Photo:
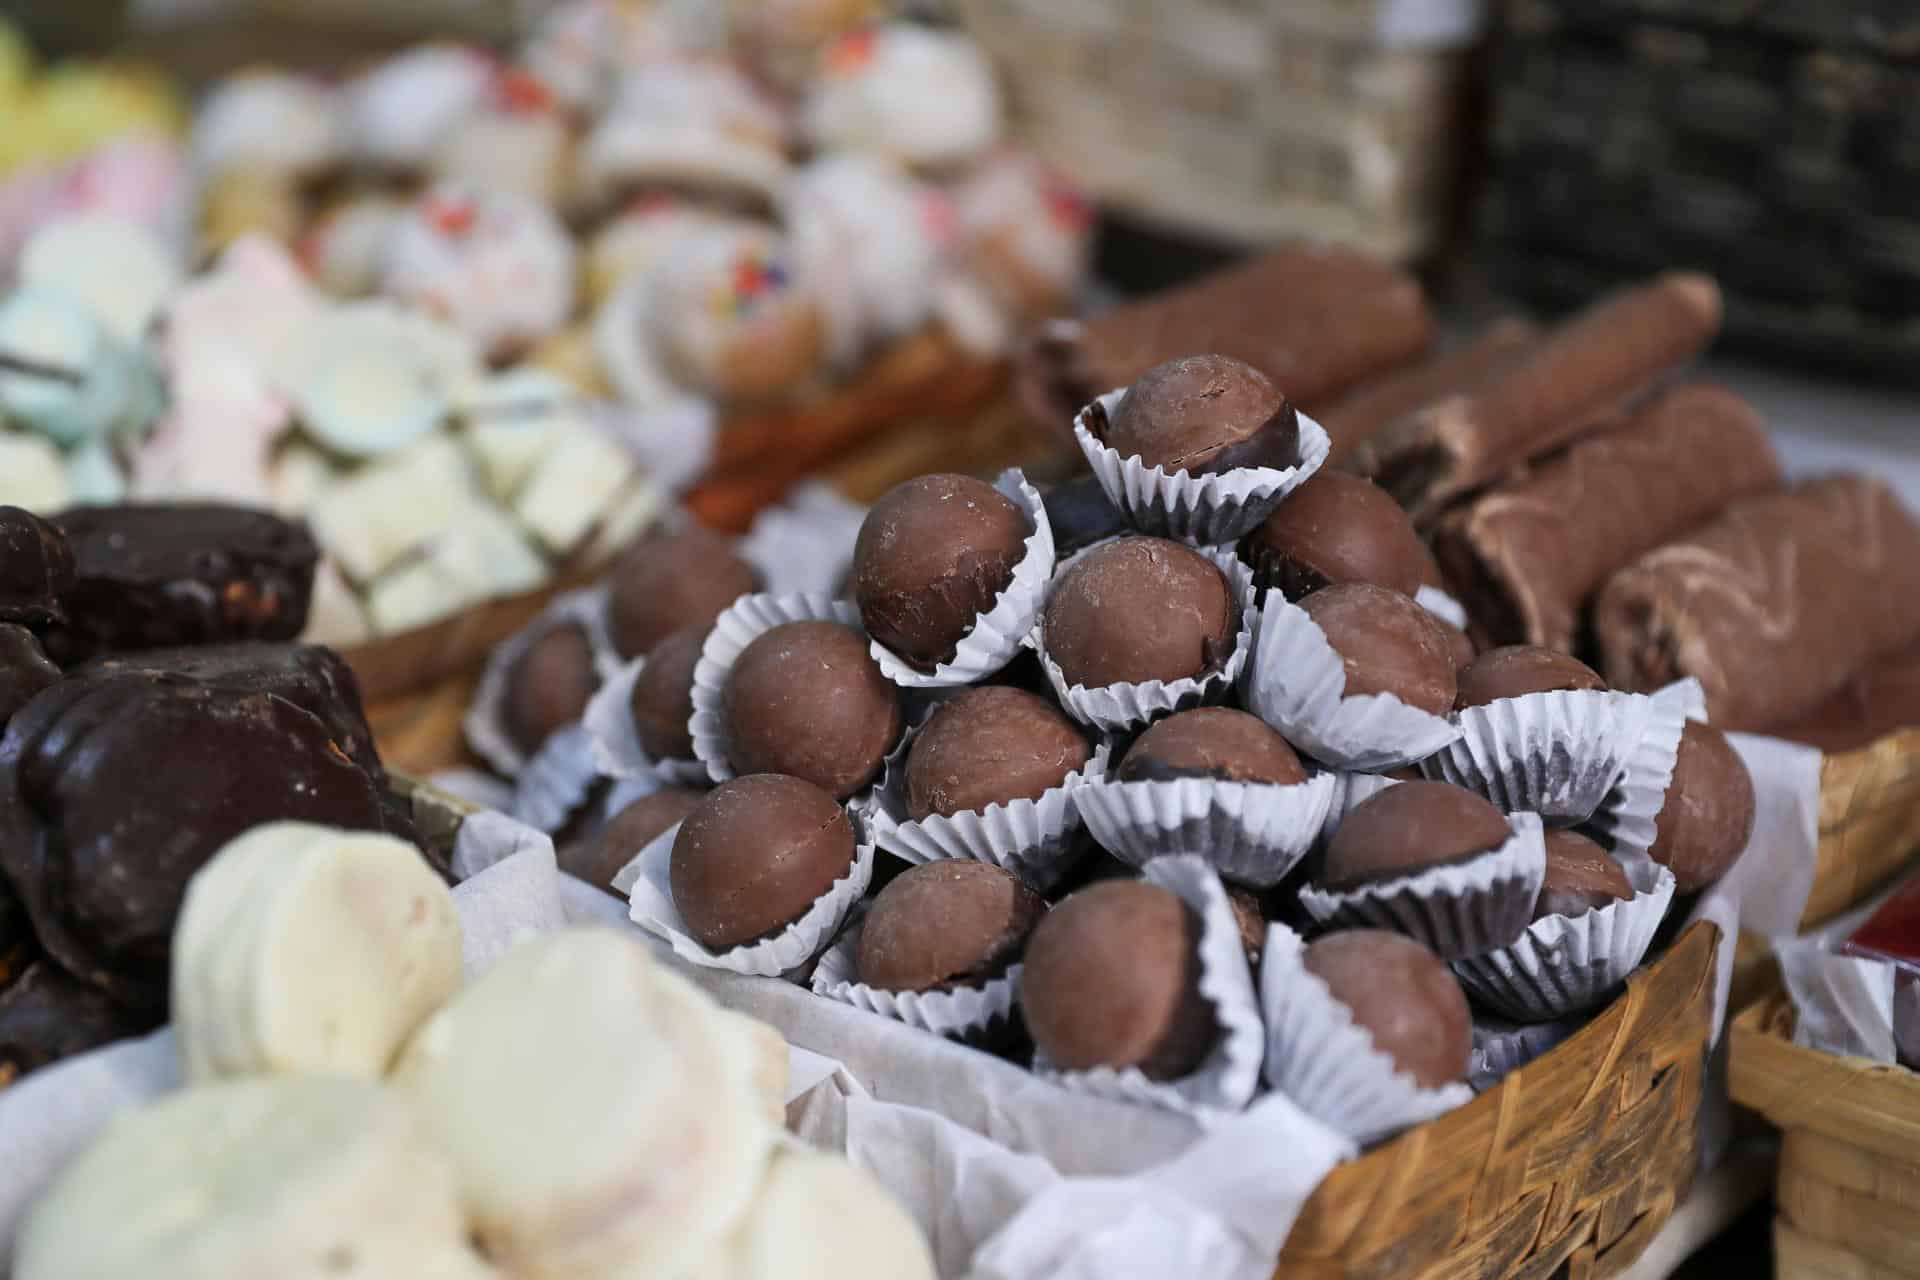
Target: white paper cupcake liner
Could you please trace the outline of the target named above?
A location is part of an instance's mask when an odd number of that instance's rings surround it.
[[[934,1034],[959,1039],[983,1030],[1010,1015],[1016,996],[1022,966],[1015,964],[1005,974],[982,985],[923,992],[894,992],[862,983],[857,977],[857,951],[865,914],[865,906],[858,908],[833,944],[821,956],[811,978],[811,989],[817,994]]]
[[[949,687],[975,683],[999,670],[1016,657],[1039,618],[1054,566],[1054,543],[1050,524],[1039,492],[1017,468],[1002,472],[994,488],[1024,510],[1033,528],[1010,583],[998,596],[990,609],[977,615],[967,635],[957,645],[953,658],[926,672],[914,666],[875,640],[871,642],[871,653],[886,677],[905,688]]]
[[[555,732],[518,774],[510,812],[515,819],[547,834],[557,832],[586,802],[598,776],[589,735],[583,726],[577,723]]]
[[[1474,1092],[1465,1082],[1428,1090],[1396,1066],[1391,1056],[1376,1047],[1369,1031],[1355,1024],[1348,1007],[1335,998],[1325,982],[1304,967],[1305,946],[1300,936],[1282,924],[1270,924],[1262,957],[1260,985],[1267,1040],[1265,1074],[1269,1083],[1310,1115],[1364,1145],[1439,1116],[1471,1100]]]
[[[1588,823],[1598,839],[1619,857],[1630,858],[1650,851],[1656,836],[1656,819],[1664,805],[1686,721],[1706,721],[1704,693],[1697,679],[1689,678],[1666,686],[1648,696],[1652,704],[1640,737],[1627,758],[1625,770]]]
[[[1643,959],[1672,900],[1676,881],[1668,869],[1643,858],[1625,863],[1626,872],[1636,891],[1631,898],[1574,916],[1552,916],[1530,923],[1517,940],[1504,948],[1453,962],[1454,972],[1474,1001],[1497,1013],[1521,1022],[1544,1022],[1595,1007],[1613,996]]]
[[[1199,990],[1212,1005],[1222,1033],[1212,1052],[1192,1074],[1178,1080],[1157,1083],[1135,1068],[1059,1071],[1036,1054],[1033,1069],[1069,1089],[1115,1100],[1183,1112],[1201,1117],[1244,1110],[1257,1091],[1265,1046],[1260,1006],[1238,928],[1220,878],[1198,856],[1184,855],[1157,859],[1146,867],[1142,878],[1176,893],[1202,917]]]
[[[1430,585],[1421,585],[1414,596],[1415,601],[1430,613],[1458,629],[1464,629],[1468,623],[1465,608],[1448,593]]]
[[[1418,762],[1458,739],[1461,730],[1447,718],[1412,707],[1391,694],[1345,695],[1345,665],[1319,627],[1303,609],[1270,590],[1265,596],[1253,653],[1240,676],[1245,706],[1280,731],[1294,745],[1323,763],[1352,771],[1379,772]]]
[[[614,884],[629,883],[630,918],[643,929],[666,941],[677,956],[695,965],[754,976],[773,977],[795,974],[824,950],[869,887],[874,867],[874,846],[869,842],[859,843],[851,870],[818,898],[800,919],[770,938],[715,953],[690,934],[672,899],[669,877],[671,852],[680,828],[678,823],[647,846],[635,861],[615,877]]]
[[[851,570],[852,550],[867,510],[816,480],[797,485],[782,502],[759,512],[737,550],[758,571],[768,592],[776,595],[807,594],[836,595]]]
[[[495,648],[490,655],[462,725],[468,744],[494,770],[507,778],[516,778],[529,759],[512,740],[504,725],[504,706],[509,676],[519,659],[533,643],[557,627],[571,622],[582,626],[589,640],[602,682],[611,676],[619,664],[607,628],[604,586],[562,594],[554,599],[533,621]]]
[[[1318,471],[1330,453],[1331,441],[1323,427],[1303,413],[1298,414],[1299,463],[1287,468],[1247,467],[1210,475],[1146,467],[1137,455],[1126,458],[1094,437],[1088,426],[1093,405],[1075,415],[1074,436],[1103,490],[1137,530],[1206,545],[1232,544],[1263,522],[1287,495]],[[1124,387],[1099,396],[1094,403],[1110,415],[1127,392]]]
[[[602,775],[618,779],[653,778],[663,782],[707,782],[707,765],[696,759],[655,760],[642,745],[630,706],[632,692],[645,665],[645,658],[637,658],[616,669],[589,702],[582,723],[589,741],[594,766]]]
[[[1323,771],[1293,785],[1236,782],[1197,778],[1129,782],[1107,781],[1083,788],[1076,797],[1086,828],[1102,848],[1131,865],[1142,868],[1157,857],[1187,853],[1200,855],[1226,881],[1261,890],[1278,884],[1313,847],[1342,786],[1339,775]]]
[[[1068,684],[1065,675],[1046,650],[1044,619],[1037,620],[1026,642],[1036,650],[1044,671],[1063,708],[1076,719],[1110,733],[1139,728],[1166,714],[1226,701],[1250,658],[1260,618],[1259,595],[1253,584],[1252,570],[1228,550],[1197,548],[1223,571],[1242,610],[1233,650],[1219,670],[1198,678],[1114,684],[1092,688]],[[1067,570],[1087,554],[1113,539],[1091,544],[1058,566],[1053,580],[1056,584]]]
[[[1626,771],[1631,756],[1645,736],[1655,703],[1647,695],[1599,690],[1560,690],[1525,694],[1462,709],[1453,717],[1462,735],[1419,765],[1424,775],[1476,791],[1506,812],[1536,812],[1549,825],[1577,825],[1591,817]]]
[[[1402,933],[1424,943],[1444,959],[1453,960],[1493,951],[1514,942],[1526,930],[1546,870],[1542,829],[1538,815],[1517,812],[1506,817],[1513,834],[1500,847],[1463,862],[1432,867],[1415,874],[1338,892],[1311,885],[1302,888],[1300,901],[1317,922],[1331,929],[1380,928]]]
[[[1550,1022],[1516,1023],[1490,1015],[1476,1015],[1473,1025],[1473,1041],[1468,1080],[1476,1092],[1484,1092],[1500,1082],[1505,1076],[1536,1059],[1566,1039],[1583,1024],[1584,1019],[1573,1017]]]

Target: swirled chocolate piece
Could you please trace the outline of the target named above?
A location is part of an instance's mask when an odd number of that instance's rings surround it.
[[[1268,377],[1250,365],[1228,356],[1206,354],[1180,357],[1152,367],[1134,381],[1110,413],[1096,403],[1090,410],[1090,432],[1124,458],[1138,458],[1145,467],[1194,474],[1214,473],[1249,467],[1285,468],[1298,462],[1298,413]]]
[[[1371,471],[1370,442],[1386,426],[1439,400],[1473,391],[1514,362],[1539,337],[1534,325],[1522,318],[1510,316],[1495,321],[1471,343],[1370,378],[1313,411],[1316,420],[1330,436],[1329,465],[1351,465],[1363,474]]]
[[[1213,562],[1188,546],[1158,538],[1129,536],[1093,549],[1056,580],[1042,617],[1047,655],[1060,667],[1069,685],[1092,687],[1201,677],[1220,668],[1232,653],[1242,612],[1225,575]]]
[[[1338,932],[1312,942],[1301,956],[1304,967],[1325,982],[1333,997],[1348,1008],[1355,1024],[1367,1032],[1374,1046],[1422,1088],[1437,1088],[1466,1079],[1472,1045],[1471,1016],[1465,995],[1445,962],[1417,941],[1393,932],[1364,929]]]
[[[655,760],[687,760],[695,756],[690,729],[694,672],[711,626],[703,622],[674,631],[653,647],[633,687],[629,705],[642,748]]]
[[[1435,715],[1445,715],[1452,707],[1458,690],[1452,648],[1439,624],[1428,611],[1404,595],[1371,584],[1351,583],[1322,589],[1305,597],[1299,605],[1320,629],[1345,666],[1344,697],[1389,693],[1408,705]]]
[[[948,859],[917,866],[895,878],[874,900],[863,924],[855,964],[861,982],[889,991],[930,991],[982,985],[1003,975],[1018,960],[1031,931],[1047,910],[1044,899],[1015,875],[991,864],[963,859]]]
[[[852,627],[829,621],[797,621],[778,625],[761,634],[740,653],[728,672],[721,698],[729,759],[736,773],[784,773],[824,788],[836,799],[846,799],[871,781],[900,737],[904,720],[901,690],[885,678],[869,652],[867,637]]]
[[[1565,653],[1534,645],[1514,645],[1488,650],[1459,671],[1456,706],[1462,708],[1481,706],[1499,700],[1543,692],[1579,690],[1604,691],[1607,683],[1589,667]]]
[[[1160,781],[1187,778],[1286,785],[1304,781],[1307,777],[1296,753],[1280,734],[1253,714],[1229,708],[1199,708],[1174,714],[1154,724],[1135,741],[1122,760],[1117,775],[1121,782]]]
[[[1319,882],[1330,890],[1341,891],[1415,874],[1432,867],[1466,861],[1504,845],[1513,832],[1499,809],[1475,792],[1443,782],[1405,781],[1376,793],[1345,816],[1328,847]]]
[[[644,656],[671,632],[686,626],[711,623],[740,596],[759,590],[759,578],[753,567],[738,554],[731,539],[691,523],[678,531],[654,534],[636,541],[622,554],[609,575],[608,624],[613,645],[623,659]]]
[[[4,729],[11,717],[43,690],[61,679],[61,671],[46,655],[35,635],[24,626],[0,622],[0,731]]]
[[[1751,775],[1723,733],[1710,725],[1689,721],[1683,731],[1674,770],[1662,808],[1655,821],[1656,836],[1648,855],[1669,868],[1675,875],[1678,893],[1693,893],[1719,880],[1740,859],[1755,824],[1755,795]]]
[[[1853,674],[1844,686],[1806,715],[1768,728],[1767,733],[1813,746],[1829,753],[1852,752],[1905,727],[1920,725],[1920,644],[1875,662]]]
[[[593,840],[562,850],[558,858],[561,869],[600,888],[610,888],[614,877],[648,845],[686,817],[696,808],[706,793],[689,788],[665,787],[629,804],[610,819]]]
[[[75,585],[74,555],[65,535],[54,525],[19,507],[0,506],[0,622],[42,626],[60,621],[64,617],[61,600]]]
[[[700,943],[717,951],[754,943],[791,925],[853,867],[856,852],[854,832],[846,813],[831,795],[801,779],[773,774],[755,774],[729,780],[704,796],[682,823],[670,854],[669,885],[675,907]]]
[[[503,728],[525,755],[532,755],[558,730],[579,721],[600,682],[592,646],[584,628],[574,623],[566,623],[552,628],[534,640],[518,658],[507,676],[502,712]]]
[[[963,811],[976,812],[1017,799],[1037,799],[1086,765],[1092,750],[1080,729],[1052,703],[1032,693],[999,685],[969,689],[942,704],[917,734],[907,754],[906,773],[908,812],[916,822],[935,814],[948,817]]]
[[[1290,493],[1271,515],[1240,542],[1240,554],[1254,569],[1259,586],[1278,589],[1290,600],[1297,600],[1326,586],[1348,583],[1370,583],[1412,597],[1423,585],[1439,583],[1438,567],[1404,511],[1386,492],[1362,477],[1323,469]]]
[[[1546,871],[1532,916],[1536,920],[1552,916],[1575,916],[1632,897],[1635,891],[1620,864],[1594,841],[1568,828],[1549,828],[1545,831]]]
[[[160,1011],[134,1012],[115,1003],[104,994],[66,975],[50,961],[42,957],[29,963],[10,983],[0,987],[0,1089],[40,1068],[122,1038],[153,1030],[163,1020]]]

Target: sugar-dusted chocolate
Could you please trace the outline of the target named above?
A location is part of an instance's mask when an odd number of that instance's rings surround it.
[[[1092,549],[1055,581],[1042,618],[1047,655],[1059,666],[1069,685],[1100,686],[1202,677],[1220,668],[1231,654],[1240,624],[1240,606],[1225,575],[1211,560],[1187,546],[1159,538],[1125,537]]]
[[[695,523],[675,531],[656,533],[636,541],[624,551],[609,574],[608,627],[614,647],[623,659],[643,656],[676,629],[697,624],[710,624],[740,596],[761,589],[756,570],[739,554],[732,540]]]
[[[728,674],[721,701],[729,758],[736,773],[782,773],[805,779],[843,800],[870,783],[902,733],[904,715],[901,690],[886,679],[871,656],[866,637],[857,629],[830,621],[798,621],[778,625],[759,635],[739,654]]]
[[[676,630],[653,647],[635,683],[628,703],[642,748],[656,760],[686,760],[694,757],[690,726],[694,672],[711,626],[701,622]]]
[[[0,622],[39,626],[60,621],[64,615],[61,602],[76,584],[74,554],[64,533],[57,526],[19,507],[0,506]]]
[[[1345,816],[1328,846],[1319,882],[1337,892],[1415,874],[1428,868],[1464,861],[1501,847],[1513,833],[1501,811],[1475,792],[1443,782],[1405,781],[1378,792]]]
[[[795,923],[835,882],[849,874],[855,859],[855,834],[846,813],[830,794],[801,779],[773,774],[754,774],[729,780],[704,796],[682,822],[670,855],[669,886],[676,909],[694,937],[711,949],[724,950],[756,942]]]
[[[1090,411],[1092,434],[1124,458],[1138,458],[1144,467],[1203,474],[1249,467],[1286,468],[1299,462],[1298,413],[1271,379],[1253,367],[1228,355],[1203,354],[1178,357],[1155,366],[1141,375],[1109,411],[1095,404]]]
[[[1002,976],[1018,960],[1030,934],[1047,909],[1043,898],[1014,874],[990,864],[963,859],[947,859],[917,866],[896,877],[874,900],[862,926],[855,966],[861,982],[890,991],[928,991],[980,985]]]
[[[1063,785],[1070,774],[1087,766],[1092,750],[1083,732],[1051,702],[1034,694],[1005,686],[984,686],[966,690],[941,705],[915,737],[906,757],[907,812],[915,820],[984,809],[1019,799],[1037,799],[1050,789]]]
[[[1679,893],[1692,893],[1717,881],[1734,865],[1743,851],[1754,827],[1756,799],[1751,775],[1722,732],[1713,726],[1690,721],[1683,730],[1674,771],[1662,809],[1655,820],[1656,836],[1648,855],[1674,872]]]
[[[1175,714],[1154,724],[1132,744],[1116,771],[1121,782],[1203,778],[1220,781],[1287,785],[1304,781],[1307,777],[1296,753],[1280,734],[1255,715],[1229,708],[1198,708]]]
[[[1471,1016],[1464,993],[1445,962],[1417,941],[1395,933],[1377,930],[1351,930],[1328,935],[1311,943],[1302,954],[1303,967],[1326,983],[1333,997],[1348,1008],[1355,1024],[1367,1032],[1375,1048],[1390,1058],[1395,1067],[1429,1090],[1466,1079],[1472,1047]]]
[[[1423,585],[1438,584],[1439,574],[1433,558],[1402,508],[1382,489],[1360,476],[1323,469],[1290,493],[1271,515],[1240,542],[1240,555],[1254,568],[1257,583],[1296,600],[1327,585],[1368,582],[1412,597]]]
[[[1546,871],[1533,913],[1536,920],[1551,916],[1575,916],[1632,897],[1635,890],[1618,861],[1588,837],[1570,829],[1548,828],[1545,833]]]
[[[1322,631],[1345,669],[1344,697],[1389,693],[1408,705],[1438,716],[1452,710],[1458,688],[1452,645],[1431,614],[1407,596],[1372,584],[1351,583],[1322,589],[1304,598],[1299,605]]]

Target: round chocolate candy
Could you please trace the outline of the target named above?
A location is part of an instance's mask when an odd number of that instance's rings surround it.
[[[1307,775],[1290,744],[1262,720],[1246,712],[1227,708],[1201,708],[1175,714],[1154,724],[1134,742],[1119,766],[1118,779],[1127,782],[1201,778],[1222,781],[1287,785],[1304,781]]]
[[[1465,1080],[1472,1050],[1471,1016],[1464,993],[1446,963],[1419,942],[1393,932],[1363,929],[1333,933],[1306,946],[1301,960],[1306,969],[1325,982],[1334,998],[1350,1010],[1354,1024],[1367,1031],[1375,1048],[1391,1058],[1396,1069],[1411,1076],[1421,1088],[1431,1089]]]
[[[598,887],[609,888],[615,875],[630,863],[645,847],[689,815],[707,793],[690,788],[666,787],[632,802],[613,816],[592,840],[563,848],[559,856],[560,869]]]
[[[956,646],[1011,582],[1033,528],[1021,508],[983,481],[960,475],[937,474],[917,477],[892,488],[871,507],[862,524],[853,550],[854,595],[867,631],[884,646],[924,670],[953,658]]]
[[[517,747],[526,755],[533,755],[555,731],[579,721],[600,682],[591,645],[584,628],[570,622],[553,628],[532,642],[512,666],[507,678],[503,710],[504,729]]]
[[[907,809],[914,820],[984,809],[1016,799],[1037,799],[1086,764],[1092,752],[1080,729],[1052,704],[1033,694],[1009,687],[987,686],[967,690],[943,704],[919,732],[906,756]]]
[[[952,858],[917,866],[895,878],[874,900],[861,930],[857,956],[857,973],[862,983],[889,991],[929,991],[981,985],[1002,975],[1017,961],[1031,931],[1047,910],[1044,899],[1015,875],[991,864]]]
[[[1261,525],[1244,538],[1239,548],[1263,588],[1276,588],[1292,601],[1324,587],[1345,583],[1371,583],[1411,597],[1426,583],[1438,581],[1438,570],[1432,555],[1397,502],[1371,481],[1348,473],[1322,469],[1292,492]]]
[[[1551,916],[1576,916],[1633,896],[1634,888],[1619,863],[1590,838],[1569,829],[1551,828],[1545,832],[1546,871],[1532,917],[1537,920]]]
[[[23,626],[0,622],[0,729],[38,693],[60,680],[62,671],[46,655],[33,633]]]
[[[1201,962],[1197,950],[1203,926],[1198,915],[1170,890],[1138,880],[1111,880],[1081,890],[1050,911],[1033,932],[1025,954],[1020,999],[1030,1033],[1053,1067],[1069,1070],[1137,1068],[1152,1080],[1172,1080],[1187,1075],[1204,1060],[1219,1035],[1214,1010],[1200,991]]]
[[[1447,639],[1456,673],[1463,670],[1475,660],[1478,652],[1474,643],[1464,630],[1436,616],[1435,622]]]
[[[700,623],[673,632],[653,647],[631,691],[630,708],[642,748],[655,760],[686,760],[694,757],[690,726],[694,672],[711,625]]]
[[[738,598],[759,589],[758,575],[737,553],[730,539],[692,523],[677,532],[656,534],[635,542],[624,551],[609,576],[608,623],[613,645],[622,658],[645,656],[672,631],[696,624],[709,625]]]
[[[1341,891],[1415,874],[1430,867],[1463,861],[1501,847],[1513,833],[1499,809],[1475,792],[1443,782],[1409,781],[1385,788],[1357,806],[1343,819],[1327,849],[1320,881],[1326,888]]]
[[[842,800],[872,780],[902,732],[903,714],[900,689],[887,680],[871,657],[866,637],[852,627],[828,621],[800,621],[778,625],[761,634],[740,653],[726,678],[722,711],[731,765],[738,773],[783,773],[807,780]]]
[[[1516,645],[1494,648],[1480,654],[1458,674],[1457,705],[1461,708],[1485,705],[1499,699],[1512,698],[1540,692],[1608,689],[1606,682],[1589,667],[1566,654],[1542,646]]]
[[[1299,605],[1317,625],[1344,665],[1346,696],[1389,693],[1405,704],[1435,715],[1444,715],[1453,709],[1457,690],[1453,654],[1446,636],[1430,613],[1405,595],[1372,584],[1350,583],[1321,589],[1304,598]]]
[[[1269,378],[1253,367],[1226,355],[1206,354],[1174,359],[1151,368],[1132,384],[1103,424],[1096,419],[1094,433],[1123,458],[1138,457],[1145,467],[1201,474],[1250,467],[1289,467],[1299,462],[1298,414]]]
[[[675,906],[692,935],[708,948],[718,951],[749,944],[772,935],[799,920],[854,865],[856,844],[852,826],[843,808],[821,788],[797,778],[772,774],[753,774],[727,781],[703,797],[683,821],[669,857],[669,887]]]
[[[1047,654],[1060,668],[1069,686],[1101,687],[1114,684],[1199,678],[1220,668],[1231,654],[1240,624],[1240,607],[1224,574],[1207,557],[1179,543],[1151,537],[1127,537],[1090,550],[1055,583],[1044,611],[1043,630]]]
[[[1649,855],[1672,870],[1680,893],[1693,893],[1718,881],[1740,857],[1752,833],[1755,817],[1755,796],[1751,775],[1722,732],[1708,725],[1689,721],[1683,730],[1673,775],[1656,822],[1656,836]]]

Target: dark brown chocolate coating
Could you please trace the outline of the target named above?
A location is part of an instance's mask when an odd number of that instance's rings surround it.
[[[1052,909],[1034,930],[1025,953],[1020,1000],[1034,1042],[1056,1068],[1071,1070],[1135,1067],[1156,1081],[1177,1079],[1192,1072],[1211,1051],[1219,1030],[1214,1011],[1199,989],[1201,965],[1197,950],[1202,928],[1198,915],[1170,890],[1138,880],[1112,880],[1083,889]]]
[[[1124,458],[1138,457],[1145,467],[1200,474],[1246,467],[1288,467],[1298,462],[1298,413],[1267,376],[1246,363],[1227,356],[1210,354],[1180,357],[1152,367],[1132,384],[1104,422],[1096,408],[1090,431]]]
[[[1327,849],[1322,875],[1323,886],[1338,891],[1410,875],[1434,866],[1466,860],[1502,846],[1513,833],[1501,811],[1477,793],[1444,782],[1407,781],[1378,792],[1345,816]]]
[[[1649,855],[1674,872],[1678,893],[1692,893],[1713,884],[1725,874],[1738,859],[1752,833],[1755,817],[1755,796],[1751,775],[1722,732],[1708,725],[1689,721],[1683,730],[1673,775],[1661,810],[1656,819],[1656,836]]]
[[[1532,917],[1536,920],[1550,916],[1575,916],[1633,896],[1634,890],[1620,864],[1594,841],[1570,829],[1548,828],[1545,833],[1546,871]]]
[[[1124,782],[1201,778],[1223,781],[1288,785],[1305,781],[1307,775],[1292,747],[1278,733],[1255,715],[1228,708],[1199,708],[1175,714],[1153,725],[1135,741],[1121,762],[1117,776]]]
[[[1088,763],[1092,750],[1080,729],[1051,703],[1033,694],[1001,685],[969,689],[941,705],[917,735],[906,756],[907,809],[914,820],[984,809],[1019,798],[1036,799]]]
[[[40,1068],[123,1038],[151,1031],[159,1026],[163,1016],[157,1011],[137,1012],[118,1005],[105,995],[68,976],[43,957],[29,964],[12,982],[0,987],[0,1090]]]
[[[1249,964],[1257,967],[1263,950],[1267,926],[1258,897],[1247,890],[1232,886],[1226,886],[1226,895]]]
[[[1608,689],[1605,681],[1590,668],[1569,655],[1539,646],[1511,645],[1487,650],[1458,673],[1457,707],[1462,708],[1485,705],[1499,699],[1512,698],[1540,692]]]
[[[1355,1024],[1367,1031],[1374,1045],[1423,1088],[1436,1088],[1466,1079],[1472,1047],[1471,1015],[1464,993],[1446,963],[1423,945],[1400,934],[1378,930],[1352,930],[1327,935],[1308,945],[1301,958],[1305,968],[1326,983],[1333,996],[1350,1010]]]
[[[563,850],[559,856],[560,869],[598,887],[609,888],[614,877],[650,843],[690,814],[707,793],[689,788],[667,787],[634,801],[612,817],[593,839]]]
[[[1097,477],[1089,473],[1051,486],[1042,493],[1043,503],[1054,539],[1056,555],[1064,556],[1103,539],[1125,532],[1128,527],[1125,515],[1107,496]]]
[[[48,658],[34,634],[22,625],[0,622],[0,731],[14,715],[35,696],[61,678],[61,669]]]
[[[1015,875],[991,864],[967,860],[941,860],[912,868],[894,879],[874,900],[863,925],[856,957],[859,981],[889,991],[928,991],[980,985],[1000,976],[1017,961],[1030,933],[1047,910],[1044,899]]]
[[[690,726],[694,672],[711,626],[702,622],[674,632],[654,646],[632,690],[630,706],[642,748],[655,760],[686,760],[694,757]]]
[[[729,760],[738,773],[785,773],[811,782],[844,800],[872,780],[904,727],[901,691],[885,678],[869,652],[867,638],[854,628],[824,620],[781,624],[761,634],[740,653],[728,675],[722,699]]]
[[[934,474],[911,479],[886,492],[867,513],[856,540],[853,560],[854,594],[866,630],[885,647],[926,671],[953,657],[957,645],[1011,582],[1033,529],[1021,508],[983,481],[962,475]]]
[[[533,755],[553,733],[579,720],[600,683],[591,643],[583,627],[565,622],[542,634],[528,646],[509,670],[502,707],[502,725],[515,745],[526,755]]]
[[[1055,582],[1042,618],[1048,656],[1060,667],[1069,686],[1100,687],[1113,684],[1202,677],[1220,668],[1231,654],[1240,624],[1240,607],[1225,576],[1213,562],[1187,546],[1157,538],[1129,536],[1093,549]]]
[[[681,627],[710,624],[739,597],[759,590],[759,578],[753,567],[738,554],[731,539],[691,523],[678,531],[652,535],[638,540],[623,552],[609,576],[608,622],[612,643],[622,659],[648,655],[654,646]]]
[[[1434,621],[1448,640],[1452,661],[1458,673],[1474,661],[1478,654],[1475,644],[1465,631],[1441,618],[1435,617]]]
[[[794,923],[852,867],[855,856],[855,834],[846,813],[830,794],[810,783],[780,774],[752,774],[727,781],[705,796],[682,823],[670,855],[669,884],[674,903],[691,934],[711,950],[724,950],[760,940]]]
[[[76,580],[74,556],[66,536],[54,525],[19,507],[0,506],[0,622],[37,626],[58,622],[64,617],[61,601],[73,588]]]
[[[1334,651],[1342,658],[1346,679],[1344,696],[1388,693],[1410,706],[1441,716],[1453,709],[1457,688],[1452,648],[1433,616],[1407,596],[1371,584],[1351,583],[1325,588],[1304,598],[1299,606],[1318,624]]]
[[[1415,531],[1411,521],[1390,495],[1362,477],[1323,468],[1287,496],[1268,518],[1241,541],[1240,554],[1253,567],[1260,587],[1278,589],[1291,601],[1327,586],[1351,582],[1370,583],[1412,597],[1422,585],[1438,581],[1438,570],[1429,551]]]

